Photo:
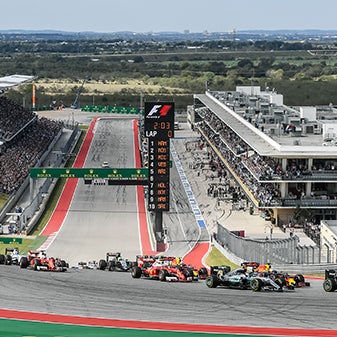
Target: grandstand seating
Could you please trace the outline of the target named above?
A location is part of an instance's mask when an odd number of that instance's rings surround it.
[[[0,193],[10,194],[14,192],[18,189],[29,174],[29,169],[35,166],[52,141],[62,128],[62,123],[58,121],[53,121],[46,118],[38,118],[35,113],[25,109],[21,106],[13,101],[3,96],[0,96]]]

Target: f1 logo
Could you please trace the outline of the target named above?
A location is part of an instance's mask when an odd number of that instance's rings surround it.
[[[166,105],[159,104],[157,105],[153,105],[152,109],[149,111],[146,117],[149,118],[156,118],[165,117],[171,109],[172,107],[172,105],[164,104]]]

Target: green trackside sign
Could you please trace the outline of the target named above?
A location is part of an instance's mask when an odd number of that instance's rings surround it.
[[[0,244],[22,244],[22,238],[20,238],[0,237]]]
[[[120,179],[148,179],[148,168],[30,168],[30,178],[78,178],[93,179],[97,178]]]

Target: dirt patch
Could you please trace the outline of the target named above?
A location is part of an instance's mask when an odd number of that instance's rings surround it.
[[[90,80],[84,84],[82,94],[85,95],[98,95],[111,94],[124,91],[133,91],[136,93],[163,93],[163,86],[159,85],[148,84],[138,80],[132,80],[110,81],[98,81]],[[42,90],[46,95],[63,94],[73,92],[77,92],[83,82],[76,82],[69,80],[45,79],[40,79],[36,81],[37,90]],[[185,91],[180,88],[175,88],[165,87],[164,91],[171,93],[182,93]]]

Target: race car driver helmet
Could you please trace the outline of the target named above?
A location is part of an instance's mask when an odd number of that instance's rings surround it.
[[[180,265],[182,261],[181,257],[177,257],[175,260],[175,264],[178,265]]]
[[[42,250],[39,254],[39,257],[42,258],[46,258],[46,253],[43,251]]]

